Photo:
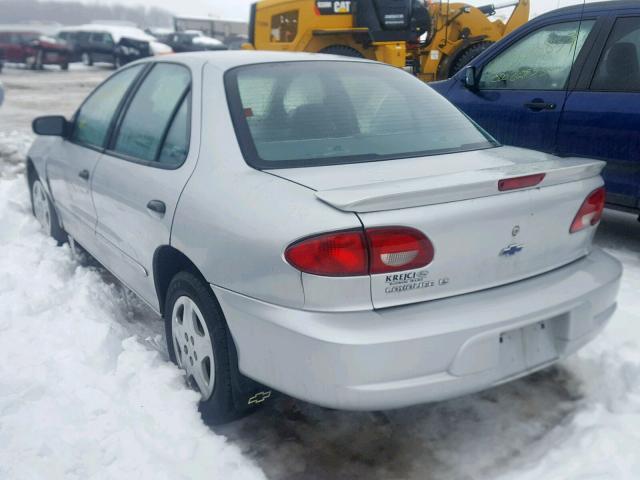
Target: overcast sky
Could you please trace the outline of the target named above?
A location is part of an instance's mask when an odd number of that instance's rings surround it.
[[[120,0],[101,0],[102,3],[124,3],[128,5],[137,3],[149,6],[156,6],[161,7],[180,15],[205,16],[213,16],[230,19],[247,20],[249,15],[249,7],[253,0],[130,0],[126,1]],[[582,0],[531,0],[531,10],[532,14],[540,14],[559,7],[573,4],[582,3]],[[507,0],[466,0],[473,5],[481,5],[491,3],[498,5],[507,2]],[[593,0],[586,0],[589,2]]]

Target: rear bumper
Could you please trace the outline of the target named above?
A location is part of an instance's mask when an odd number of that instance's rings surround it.
[[[509,285],[452,298],[375,311],[336,313],[314,312],[286,308],[262,302],[214,286],[237,347],[240,371],[249,377],[296,398],[327,407],[349,410],[375,410],[396,408],[454,397],[483,389],[531,373],[571,354],[595,337],[604,327],[615,310],[622,268],[617,260],[598,249],[587,257],[555,271]]]

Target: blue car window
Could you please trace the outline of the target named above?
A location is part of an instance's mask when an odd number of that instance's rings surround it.
[[[596,21],[590,21],[580,22],[569,22],[547,26],[532,33],[508,48],[487,64],[482,72],[479,84],[480,89],[531,90],[561,90],[565,88],[573,63],[584,44]]]
[[[591,90],[627,92],[640,92],[640,17],[627,17],[618,19],[601,57],[591,86]]]

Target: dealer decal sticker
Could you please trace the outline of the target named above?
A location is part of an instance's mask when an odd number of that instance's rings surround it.
[[[450,279],[446,277],[434,280],[428,279],[429,271],[425,271],[405,273],[401,274],[391,274],[386,276],[385,282],[387,286],[385,289],[386,294],[398,293],[439,286],[444,286],[450,283]]]

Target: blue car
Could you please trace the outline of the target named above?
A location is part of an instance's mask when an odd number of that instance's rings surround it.
[[[604,174],[608,193],[607,201],[610,207],[636,213],[640,212],[640,0],[602,2],[562,8],[536,18],[487,50],[451,79],[430,84],[503,144],[530,148],[560,155],[596,158],[608,161]]]

